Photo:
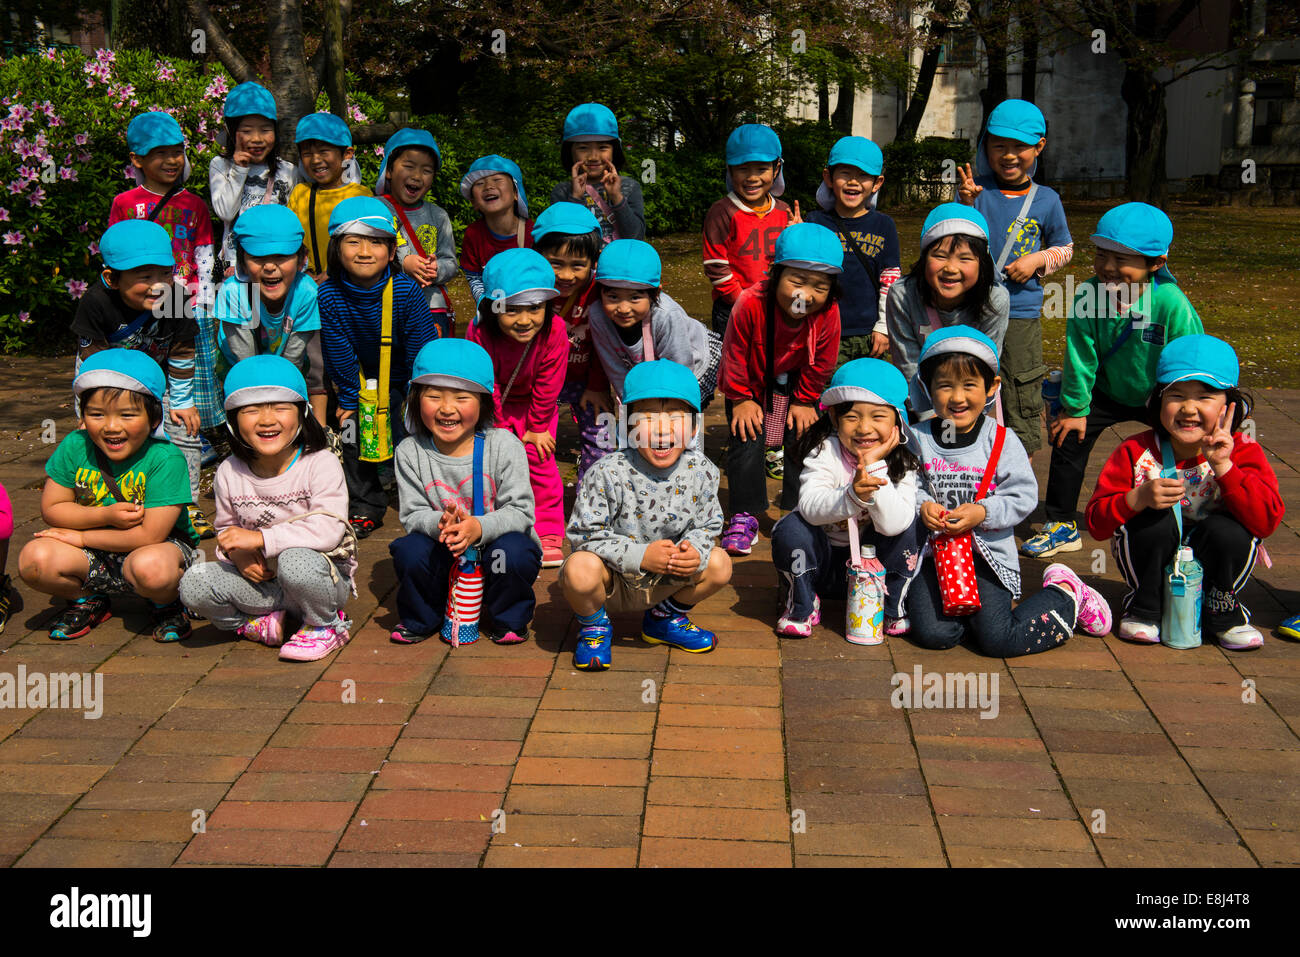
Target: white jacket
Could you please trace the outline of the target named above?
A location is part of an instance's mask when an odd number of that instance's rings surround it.
[[[831,545],[848,546],[849,540],[847,520],[851,517],[871,524],[880,535],[888,537],[901,534],[909,528],[916,517],[918,480],[916,471],[910,471],[898,483],[888,482],[864,502],[856,495],[852,483],[855,470],[847,465],[838,436],[832,434],[805,460],[800,476],[800,489],[797,510],[809,524],[824,527]],[[887,463],[883,460],[872,464],[868,472],[878,477],[887,478]]]

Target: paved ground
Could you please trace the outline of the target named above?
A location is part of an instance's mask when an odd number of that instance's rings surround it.
[[[507,650],[484,641],[452,652],[438,641],[402,648],[387,641],[394,581],[386,544],[399,532],[391,510],[387,525],[364,544],[352,643],[325,663],[290,665],[262,646],[226,639],[204,624],[181,646],[154,644],[142,606],[123,602],[112,620],[79,642],[53,643],[45,635],[54,605],[31,592],[0,641],[0,672],[102,672],[105,713],[96,721],[69,710],[0,710],[0,863],[27,866],[170,865],[886,865],[1245,866],[1300,863],[1300,647],[1270,635],[1262,651],[1235,656],[1212,646],[1181,652],[1079,636],[1057,651],[1005,662],[958,650],[927,653],[899,638],[872,649],[848,644],[841,637],[842,604],[827,605],[827,622],[809,641],[778,640],[773,633],[776,589],[766,541],[738,565],[732,586],[699,608],[696,622],[719,633],[719,649],[701,657],[618,639],[610,673],[585,675],[570,668],[575,628],[550,569],[539,579],[535,641]],[[42,419],[51,419],[59,437],[72,425],[66,389],[68,360],[0,360],[0,472],[18,516],[10,563],[38,525]],[[925,672],[985,672],[999,676],[998,712],[891,707],[891,676],[920,666]],[[1300,605],[1300,523],[1291,515],[1269,545],[1275,564],[1250,585],[1247,600],[1265,630]],[[1289,502],[1300,502],[1300,419],[1300,390],[1264,390],[1256,422]],[[1092,541],[1066,560],[1083,572],[1097,562]],[[1107,550],[1103,592],[1116,601],[1122,592]],[[1120,438],[1111,433],[1099,445],[1091,476]],[[707,444],[716,452],[724,431],[715,410]],[[620,634],[632,635],[636,617],[615,621]],[[1036,581],[1040,563],[1025,562],[1025,580]]]

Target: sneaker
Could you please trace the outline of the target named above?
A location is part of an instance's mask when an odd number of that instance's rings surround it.
[[[642,628],[642,640],[652,644],[665,644],[692,653],[702,653],[712,651],[716,645],[716,639],[714,633],[697,627],[684,615],[661,618],[647,611],[643,617]]]
[[[205,468],[219,463],[222,457],[221,451],[211,444],[206,436],[200,434],[201,450],[201,467]]]
[[[1021,547],[1020,552],[1027,557],[1040,558],[1050,557],[1060,552],[1078,551],[1082,549],[1082,543],[1075,522],[1049,522],[1044,524],[1040,533],[1026,540]]]
[[[178,641],[190,637],[192,630],[184,608],[178,599],[167,605],[159,607],[154,607],[155,624],[153,635],[155,641],[165,643]]]
[[[356,535],[359,540],[367,537],[377,528],[382,524],[368,517],[359,515],[355,515],[350,518],[350,522]]]
[[[1224,649],[1238,651],[1251,650],[1261,647],[1264,642],[1263,635],[1259,630],[1248,624],[1242,624],[1231,628],[1216,635],[1220,646]]]
[[[7,574],[0,577],[0,633],[3,633],[12,609],[12,603],[15,596],[11,577]]]
[[[84,597],[69,603],[60,615],[50,626],[49,637],[54,640],[70,640],[82,637],[111,617],[111,603],[106,595],[97,594]]]
[[[883,630],[886,635],[897,637],[907,635],[910,631],[910,621],[907,617],[897,618],[886,617],[884,623]]]
[[[518,631],[508,630],[499,635],[494,632],[489,632],[489,637],[492,642],[499,645],[511,645],[525,643],[528,639],[528,632],[526,628],[522,628]]]
[[[215,537],[215,530],[202,511],[196,504],[189,504],[187,508],[190,524],[201,539],[209,539]]]
[[[341,614],[336,624],[315,627],[304,625],[281,648],[279,656],[281,660],[306,662],[320,660],[347,643],[350,636]]]
[[[1089,635],[1101,636],[1110,632],[1113,622],[1111,610],[1105,599],[1097,591],[1087,584],[1069,567],[1060,563],[1054,563],[1044,571],[1043,586],[1053,585],[1065,588],[1075,597],[1077,607],[1076,626]]]
[[[782,480],[784,476],[784,451],[781,447],[777,449],[770,449],[765,452],[765,470],[767,475],[772,478],[778,480]]]
[[[563,564],[564,558],[562,550],[563,536],[556,534],[540,536],[542,551],[542,559],[541,568],[547,568],[558,567]]]
[[[278,610],[267,615],[249,619],[236,629],[236,633],[242,637],[272,647],[280,647],[285,641],[284,627],[284,620],[287,613],[283,610]]]
[[[733,515],[721,538],[721,544],[727,553],[732,555],[741,556],[750,554],[753,546],[758,537],[758,522],[756,518],[748,513],[741,512]]]
[[[784,615],[779,618],[776,627],[776,633],[783,636],[801,638],[810,637],[814,627],[820,624],[821,620],[819,596],[814,595],[814,607],[810,616],[805,620],[793,619]]]
[[[408,644],[420,643],[427,640],[432,637],[432,633],[421,633],[407,628],[403,625],[399,624],[390,634],[390,641],[395,643]]]
[[[600,622],[580,627],[573,659],[574,667],[579,670],[596,671],[607,670],[611,665],[612,624],[606,615]]]
[[[1123,618],[1119,624],[1116,634],[1122,639],[1136,643],[1149,644],[1160,644],[1159,625],[1130,618]]]
[[[1300,640],[1300,614],[1286,619],[1278,626],[1277,630],[1280,635],[1295,640]]]

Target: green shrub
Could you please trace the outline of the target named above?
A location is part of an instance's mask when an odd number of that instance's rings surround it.
[[[971,161],[972,147],[968,140],[929,137],[916,141],[896,141],[883,147],[885,183],[882,189],[881,203],[891,207],[913,205],[931,206],[954,198],[957,180],[956,167]],[[945,162],[950,160],[953,164],[945,168]]]

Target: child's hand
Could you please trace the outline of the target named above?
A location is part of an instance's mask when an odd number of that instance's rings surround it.
[[[545,432],[541,433],[526,431],[522,437],[524,442],[536,446],[541,461],[546,461],[554,451],[557,439]]]
[[[1034,252],[1018,258],[1005,266],[1004,271],[1008,278],[1017,283],[1024,283],[1033,277],[1044,261],[1035,260],[1042,253]]]
[[[229,554],[233,550],[252,552],[261,551],[265,546],[263,535],[261,531],[247,529],[235,526],[223,529],[217,534],[217,541],[221,548]]]
[[[983,187],[975,184],[971,164],[967,163],[964,168],[959,166],[957,171],[960,179],[958,190],[959,201],[967,205],[973,205],[975,198],[982,192]]]
[[[1069,433],[1076,433],[1079,443],[1085,439],[1087,417],[1073,417],[1067,416],[1062,412],[1054,418],[1049,426],[1049,437],[1055,446],[1060,447]]]
[[[337,422],[341,425],[349,418],[354,415],[356,410],[337,408],[336,411],[336,416]]]
[[[246,148],[237,145],[232,151],[231,158],[232,164],[242,167],[248,167],[252,161],[251,155]]]
[[[858,464],[853,477],[852,486],[855,494],[860,501],[868,502],[877,490],[887,484],[887,479],[870,474],[867,470],[873,462],[867,450],[859,450],[858,455]]]
[[[611,205],[619,205],[623,200],[621,179],[616,168],[612,162],[606,161],[602,177],[602,183]]]
[[[579,402],[579,408],[585,407],[589,409],[595,414],[608,413],[612,412],[612,405],[607,391],[599,392],[587,389],[583,393]]]
[[[1201,441],[1202,452],[1217,477],[1222,477],[1232,466],[1230,455],[1236,445],[1230,431],[1235,414],[1235,403],[1230,403],[1221,414],[1215,429]]]
[[[701,557],[699,553],[689,541],[684,540],[673,547],[668,564],[668,573],[674,577],[691,578],[699,569]]]
[[[947,526],[943,523],[948,511],[936,502],[930,501],[922,503],[919,512],[923,525],[931,531],[947,531]]]
[[[668,574],[671,561],[674,555],[678,554],[677,547],[673,542],[666,540],[658,540],[647,544],[641,563],[642,570],[653,574],[663,575]]]
[[[794,431],[797,437],[801,437],[819,418],[818,412],[813,406],[800,403],[791,403],[787,419],[787,426]]]
[[[72,529],[56,528],[38,530],[33,536],[39,538],[45,538],[61,542],[77,548],[84,548],[84,538],[81,531]]]
[[[125,502],[107,506],[104,510],[108,525],[120,529],[130,529],[140,524],[143,520],[145,511],[141,503]]]
[[[801,215],[799,202],[796,199],[793,204],[793,209],[790,220],[790,224],[801,224],[803,221]]]
[[[888,335],[873,331],[871,338],[872,338],[870,356],[874,358],[882,357],[889,350],[890,342]]]
[[[423,287],[430,286],[436,277],[437,271],[437,262],[429,258],[412,254],[403,259],[402,270],[413,278]]]
[[[471,546],[480,540],[482,536],[482,529],[480,520],[472,516],[466,516],[462,509],[458,508],[459,520],[448,522],[440,531],[439,540],[445,544],[453,555],[458,558]]]
[[[1185,491],[1182,479],[1156,478],[1137,486],[1126,494],[1126,501],[1132,510],[1139,511],[1146,509],[1167,509],[1179,504]]]
[[[246,580],[257,583],[265,581],[271,577],[265,558],[260,552],[236,549],[227,551],[227,555],[240,573]]]
[[[859,455],[860,466],[863,462],[870,464],[884,460],[887,456],[899,446],[901,441],[900,427],[896,424],[886,440],[873,448],[862,450]]]
[[[971,530],[983,522],[987,516],[987,511],[983,505],[976,503],[965,503],[947,512],[943,524],[943,531],[951,535],[958,535]]]
[[[188,435],[193,436],[197,435],[200,427],[200,418],[197,409],[193,407],[174,409],[170,410],[170,418],[173,423],[184,426]]]
[[[745,400],[733,406],[732,411],[731,431],[733,435],[744,441],[760,438],[763,434],[763,412],[761,406],[753,400]]]
[[[584,170],[584,162],[578,161],[573,166],[571,170],[571,194],[575,200],[584,200],[585,193],[586,177]]]

